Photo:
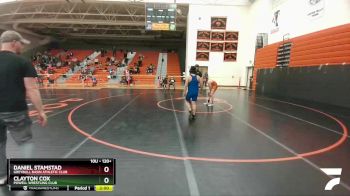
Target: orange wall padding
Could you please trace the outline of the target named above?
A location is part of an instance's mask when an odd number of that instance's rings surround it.
[[[289,67],[310,66],[328,65],[343,64],[350,64],[350,23],[343,25],[334,27],[297,37],[288,40],[288,42],[292,42],[291,54]],[[278,46],[282,44],[282,42],[278,42],[267,46],[256,51],[255,62],[254,80],[253,87],[255,90],[256,80],[256,74],[258,69],[274,68],[276,65],[277,52]]]

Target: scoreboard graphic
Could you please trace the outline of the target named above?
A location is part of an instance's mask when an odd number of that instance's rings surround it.
[[[115,183],[115,159],[107,158],[90,158],[88,159],[12,159],[8,159],[8,185],[10,191],[113,191]]]
[[[146,20],[145,29],[148,30],[158,30],[171,31],[175,31],[176,29],[176,8],[177,8],[176,4],[169,4],[151,3],[147,3],[145,4],[146,14]]]

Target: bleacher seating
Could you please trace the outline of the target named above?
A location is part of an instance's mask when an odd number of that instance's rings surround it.
[[[140,74],[133,74],[134,84],[137,86],[155,86],[155,81],[157,69],[158,62],[160,53],[157,51],[140,51],[135,53],[135,56],[128,65],[128,69],[138,62],[140,54],[144,56],[140,70]],[[93,75],[97,78],[98,84],[108,84],[109,82],[108,76],[110,67],[106,63],[106,59],[112,57],[112,52],[110,49],[102,58],[101,54],[95,53],[98,56],[96,57],[102,65],[95,65],[93,57],[91,60],[91,64],[86,67],[93,71]],[[60,56],[63,64],[66,61],[78,61],[82,62],[82,61],[95,52],[92,50],[76,50],[78,49],[69,50],[66,52],[62,49],[54,49],[50,51],[50,55],[58,57]],[[175,76],[176,81],[176,85],[181,85],[182,81],[180,77],[181,73],[179,62],[179,58],[177,53],[168,53],[167,68],[167,74],[170,79],[170,76]],[[81,84],[81,71],[76,69],[74,75],[68,75],[68,79],[62,81],[66,84]],[[70,66],[63,66],[59,68],[54,68],[54,74],[50,76],[55,80],[68,73],[70,69]],[[115,61],[122,61],[124,56],[122,52],[118,50],[115,57]],[[152,64],[155,66],[153,74],[147,73],[147,67]],[[73,51],[73,58],[66,59],[66,55]],[[117,67],[113,67],[118,75],[124,74],[123,73],[119,73]],[[46,75],[43,77],[46,83],[47,81],[47,77]]]
[[[134,74],[133,77],[136,85],[154,86],[155,77],[155,73],[153,74],[147,74],[147,66],[151,65],[149,64],[157,65],[158,60],[159,52],[155,51],[139,51],[141,52],[137,52],[135,57],[133,59],[129,66],[133,67],[134,63],[135,63],[138,61],[138,57],[141,55],[145,56],[144,57],[142,65],[144,66],[140,67],[140,74]],[[155,67],[154,71],[156,71],[156,67]]]
[[[170,79],[170,76],[175,76],[176,84],[177,86],[181,85],[182,81],[181,75],[180,63],[179,58],[177,53],[168,53],[167,56],[168,61],[167,64],[167,74],[169,77]]]

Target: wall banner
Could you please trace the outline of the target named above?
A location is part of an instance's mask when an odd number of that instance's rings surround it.
[[[304,0],[307,1],[307,8],[308,6],[307,13],[307,17],[311,20],[317,19],[323,16],[325,11],[324,4],[324,0]]]

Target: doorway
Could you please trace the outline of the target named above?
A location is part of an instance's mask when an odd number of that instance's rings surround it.
[[[253,75],[254,67],[252,66],[248,66],[247,69],[247,76],[246,85],[246,89],[250,89],[248,90],[252,89],[253,85],[252,87],[253,81]]]

